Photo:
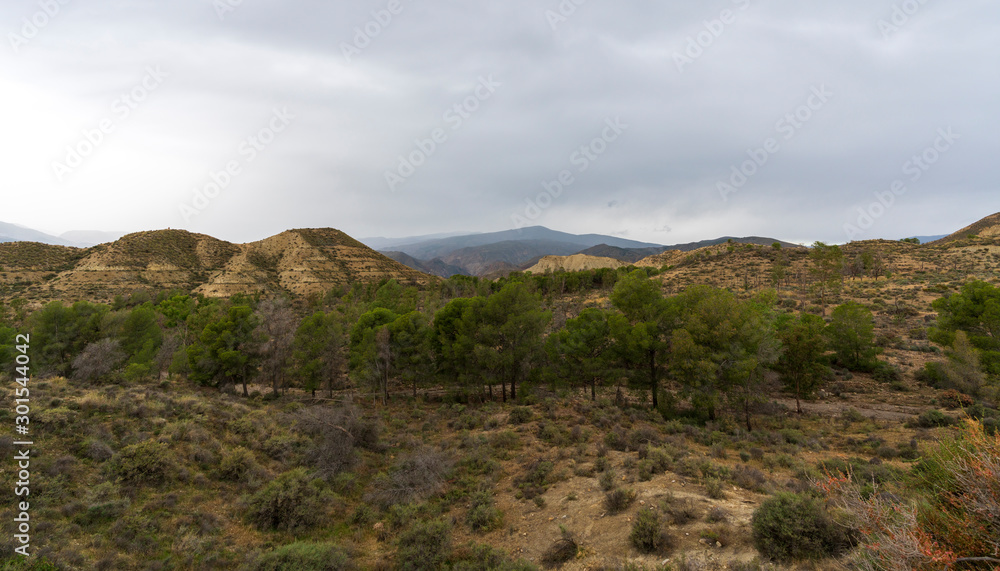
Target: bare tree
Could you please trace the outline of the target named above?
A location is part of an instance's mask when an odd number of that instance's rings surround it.
[[[121,347],[121,342],[117,339],[105,338],[86,346],[83,350],[72,362],[74,380],[91,381],[108,375],[120,365],[126,356]]]
[[[259,327],[260,331],[267,339],[261,347],[261,352],[263,359],[261,366],[264,379],[270,379],[273,392],[276,395],[284,384],[284,376],[290,359],[292,355],[292,346],[297,323],[296,318],[286,299],[282,298],[264,300],[259,306],[257,312],[261,319]]]

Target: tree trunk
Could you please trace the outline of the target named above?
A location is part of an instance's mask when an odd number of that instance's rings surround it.
[[[652,393],[652,405],[654,409],[658,409],[658,383],[656,361],[656,351],[650,351],[649,354],[650,380],[650,385]]]
[[[511,400],[516,402],[517,399],[516,394],[516,369],[512,368],[511,372],[510,385]]]
[[[596,389],[597,379],[595,376],[593,379],[592,377],[591,387],[591,391],[592,401],[596,402]]]
[[[800,395],[801,391],[800,386],[800,381],[796,378],[795,387],[796,409],[797,414],[802,414],[802,411],[800,403]]]

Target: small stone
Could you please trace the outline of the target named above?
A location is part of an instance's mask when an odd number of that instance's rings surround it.
[[[716,547],[718,548],[722,548],[723,546],[720,541],[716,541],[715,544]]]

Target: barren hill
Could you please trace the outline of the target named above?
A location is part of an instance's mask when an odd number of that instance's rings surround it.
[[[54,299],[77,300],[105,300],[138,290],[176,289],[212,296],[227,296],[239,293],[284,291],[297,295],[324,293],[333,287],[358,281],[366,282],[393,278],[405,283],[427,282],[430,276],[404,266],[374,251],[340,231],[332,229],[301,229],[289,231],[251,244],[234,244],[205,235],[179,230],[162,230],[130,234],[112,243],[81,249],[26,243],[0,244],[0,263],[5,271],[0,276],[0,298],[22,297],[38,302]]]
[[[534,265],[525,270],[537,274],[542,274],[547,272],[564,271],[575,271],[590,270],[604,268],[609,268],[616,269],[625,265],[622,261],[611,258],[591,256],[583,254],[576,254],[569,256],[545,256]]]
[[[931,244],[936,245],[946,244],[967,239],[971,236],[976,236],[982,238],[995,238],[1000,237],[1000,212],[986,217],[973,224],[962,229],[946,237],[931,243]]]

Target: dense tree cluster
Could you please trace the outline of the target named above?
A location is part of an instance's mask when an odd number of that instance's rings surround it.
[[[210,299],[169,291],[153,297],[141,292],[109,304],[52,302],[32,313],[0,311],[0,361],[10,362],[15,332],[28,330],[32,335],[33,363],[43,371],[85,381],[101,379],[125,381],[179,374],[203,385],[248,392],[251,384],[267,385],[274,394],[294,387],[312,393],[356,386],[384,402],[400,391],[416,396],[422,390],[445,389],[466,400],[518,400],[525,385],[585,390],[595,400],[601,386],[642,389],[653,407],[668,411],[682,401],[700,417],[714,419],[721,407],[738,414],[749,428],[754,407],[769,394],[767,388],[780,379],[798,401],[815,391],[830,375],[831,364],[859,372],[878,369],[872,312],[853,301],[834,308],[829,318],[780,310],[776,293],[767,290],[748,298],[714,287],[697,285],[669,297],[650,269],[625,269],[539,275],[517,274],[495,282],[459,276],[422,289],[389,282],[356,285],[306,300],[268,299],[238,295],[228,299]],[[933,304],[942,317],[931,337],[952,349],[950,372],[978,390],[1000,371],[1000,292],[990,284],[975,282]],[[813,249],[819,281],[829,288],[838,275],[842,257],[832,246]]]

